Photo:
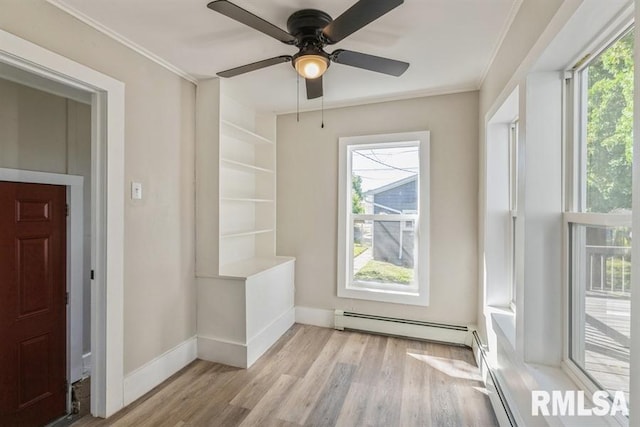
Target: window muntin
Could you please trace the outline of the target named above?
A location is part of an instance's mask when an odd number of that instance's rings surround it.
[[[338,296],[423,305],[427,305],[428,261],[428,170],[428,132],[340,138],[340,199],[338,273]]]

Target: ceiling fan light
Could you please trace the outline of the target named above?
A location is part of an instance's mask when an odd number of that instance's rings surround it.
[[[312,54],[308,54],[297,57],[295,61],[295,68],[299,75],[306,79],[314,79],[323,75],[328,67],[328,59],[324,56]]]

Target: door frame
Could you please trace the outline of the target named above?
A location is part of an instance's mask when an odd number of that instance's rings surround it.
[[[66,378],[70,383],[82,377],[83,363],[83,299],[84,255],[83,229],[84,225],[83,198],[84,177],[80,176],[0,168],[0,181],[26,183],[58,185],[66,187],[66,202],[69,206],[66,233],[66,290],[69,295],[69,302],[66,310],[67,314],[66,323],[66,347],[67,355]],[[71,410],[71,387],[67,391],[67,410]]]
[[[124,107],[125,101],[124,83],[81,64],[50,51],[0,29],[0,61],[68,88],[72,92],[83,91],[91,95],[92,135],[92,189],[91,264],[95,274],[92,283],[91,310],[91,349],[92,357],[91,412],[93,416],[108,417],[123,407],[124,348],[123,329],[124,227]]]

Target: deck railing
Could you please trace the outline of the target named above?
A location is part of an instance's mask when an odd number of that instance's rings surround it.
[[[631,282],[631,247],[623,246],[602,246],[586,245],[587,266],[587,289],[590,291],[597,291],[627,294],[630,292]]]

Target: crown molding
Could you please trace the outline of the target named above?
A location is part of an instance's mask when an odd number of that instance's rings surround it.
[[[461,93],[478,91],[480,89],[475,83],[462,85],[427,89],[423,90],[411,91],[390,95],[386,95],[348,100],[331,102],[325,102],[323,107],[319,105],[300,108],[299,113],[304,113],[316,111],[335,109],[389,102],[398,101],[437,96],[450,95]],[[273,111],[274,114],[279,115],[293,114],[297,112],[294,108],[281,110]]]
[[[488,62],[478,82],[478,88],[482,87],[491,67],[493,64],[512,25],[523,2],[523,0],[515,0],[510,10],[507,18],[504,24],[500,34],[494,46],[492,53]]]
[[[84,23],[136,52],[182,78],[196,84],[198,83],[198,79],[194,76],[185,71],[122,35],[100,23],[67,3],[63,0],[46,0],[47,2],[74,17]]]

